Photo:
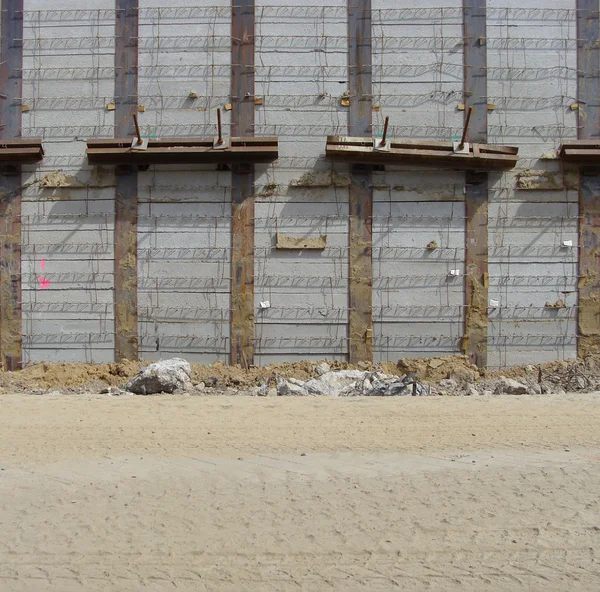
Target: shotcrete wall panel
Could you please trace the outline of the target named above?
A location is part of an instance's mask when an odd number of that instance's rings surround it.
[[[231,239],[231,172],[217,171],[214,165],[196,166],[156,165],[138,174],[139,217],[138,226],[138,278],[140,357],[150,359],[181,355],[194,362],[209,363],[219,360],[227,362],[229,347],[229,310]],[[221,107],[227,137],[230,121],[229,112],[222,109],[229,101],[231,16],[229,2],[177,1],[177,9],[149,0],[140,0],[139,101],[144,110],[139,116],[143,134],[149,137],[217,137],[216,108]]]
[[[255,135],[278,135],[280,156],[276,165],[256,167],[255,250],[255,362],[261,364],[282,360],[317,359],[347,359],[348,285],[348,195],[349,177],[347,167],[333,166],[323,158],[325,134],[346,133],[348,108],[341,104],[341,97],[347,90],[347,13],[345,0],[335,0],[322,7],[320,2],[307,2],[300,8],[296,2],[267,1],[259,0],[256,5],[256,96],[265,102],[255,108]],[[276,249],[276,232],[295,237],[327,236],[327,248],[318,251]]]
[[[96,169],[87,165],[84,150],[87,137],[109,137],[113,135],[114,114],[105,107],[114,99],[114,2],[103,0],[96,2],[53,2],[51,7],[43,0],[27,0],[24,7],[23,72],[23,137],[43,137],[45,154],[43,164],[24,167],[22,223],[23,307],[24,362],[58,361],[105,362],[114,360],[113,287],[114,175],[110,169]],[[74,8],[84,9],[78,15]]]
[[[571,109],[577,97],[575,2],[561,3],[546,2],[524,7],[521,3],[505,2],[490,2],[488,14],[488,84],[489,102],[497,107],[488,114],[489,141],[520,145],[520,158],[518,168],[506,174],[490,174],[489,242],[490,246],[489,280],[490,318],[488,345],[490,368],[576,357],[577,261],[578,230],[577,177],[556,159],[555,151],[563,140],[577,138],[577,111]]]
[[[304,359],[348,359],[350,167],[324,159],[325,136],[348,132],[348,1],[257,0],[255,14],[255,61],[254,134],[279,136],[279,161],[255,167],[254,256],[254,363]],[[21,252],[23,361],[112,361],[114,357],[114,222],[116,179],[114,166],[90,167],[85,159],[85,139],[115,137],[115,0],[24,1],[22,135],[44,138],[44,163],[22,167]],[[519,146],[520,161],[515,171],[489,174],[488,365],[492,367],[574,357],[577,352],[579,173],[555,158],[561,141],[577,138],[577,42],[575,1],[487,0],[487,141]],[[138,214],[137,277],[139,356],[146,359],[180,355],[197,362],[230,361],[232,172],[223,166],[155,166],[137,172]],[[449,170],[389,166],[372,172],[373,359],[461,353],[464,346],[465,301],[465,172]],[[139,0],[138,113],[143,135],[150,137],[216,137],[216,107],[222,108],[225,137],[231,134],[231,0],[180,0],[167,6],[157,0]],[[372,0],[372,134],[380,135],[386,115],[390,117],[390,136],[448,140],[461,134],[464,118],[463,0],[429,0],[405,6],[394,0]],[[293,238],[327,236],[324,249],[278,248],[277,234]]]
[[[465,173],[445,170],[386,166],[384,171],[374,173],[373,244],[373,286],[374,354],[376,360],[459,353],[464,329],[464,201]],[[388,0],[375,0],[373,4],[374,74],[373,81],[374,128],[380,135],[385,117],[390,116],[391,138],[425,138],[433,140],[446,140],[461,132],[464,113],[456,108],[463,101],[462,2],[425,2],[409,9]]]

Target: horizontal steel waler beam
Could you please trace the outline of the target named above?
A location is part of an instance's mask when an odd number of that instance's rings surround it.
[[[205,164],[215,163],[219,164],[240,163],[271,162],[278,158],[278,137],[257,138],[253,137],[231,137],[225,146],[215,146],[215,138],[179,138],[149,139],[147,148],[143,150],[132,148],[132,138],[87,140],[88,163],[93,164]]]
[[[16,139],[12,140],[0,140],[0,162],[8,164],[12,164],[35,163],[39,162],[43,159],[44,153],[41,139]]]
[[[558,150],[558,156],[565,161],[583,164],[600,165],[600,140],[573,140],[562,144]]]
[[[388,150],[380,150],[375,147],[373,138],[335,136],[327,136],[326,156],[335,160],[358,163],[390,165],[415,164],[432,167],[445,167],[466,170],[506,170],[514,168],[518,161],[518,147],[473,143],[468,145],[468,153],[455,152],[453,142],[447,142],[420,140],[399,140],[391,141]]]

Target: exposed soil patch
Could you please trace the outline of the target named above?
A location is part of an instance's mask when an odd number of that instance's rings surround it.
[[[568,361],[557,361],[539,365],[525,365],[494,371],[480,370],[463,355],[434,358],[403,358],[395,362],[383,362],[379,364],[363,363],[356,365],[340,362],[327,362],[332,370],[347,370],[380,371],[390,375],[416,374],[419,381],[433,386],[433,394],[469,394],[471,387],[476,387],[481,393],[494,388],[494,382],[503,377],[521,381],[536,392],[536,385],[541,385],[541,392],[580,391],[600,390],[600,355],[590,355],[584,359]],[[125,361],[120,363],[102,364],[70,363],[36,363],[16,372],[0,372],[0,391],[11,392],[30,392],[58,390],[64,393],[99,392],[105,387],[123,385],[150,362]],[[245,391],[262,384],[274,386],[278,375],[287,379],[309,380],[317,375],[316,368],[320,362],[309,361],[291,362],[244,369],[238,366],[230,366],[220,362],[210,365],[192,364],[192,382],[210,390]]]

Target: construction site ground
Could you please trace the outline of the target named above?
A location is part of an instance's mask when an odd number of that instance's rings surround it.
[[[3,377],[0,413],[0,590],[10,592],[261,591],[382,591],[397,590],[482,591],[587,591],[600,589],[600,393],[592,391],[537,395],[390,397],[280,397],[160,395],[152,396],[113,396],[98,393],[103,384],[120,384],[138,368],[135,364],[68,370],[71,365],[35,366]],[[241,389],[233,380],[256,373],[222,367],[218,380]],[[577,368],[557,366],[559,375],[590,380],[589,364]],[[194,380],[212,381],[216,367],[209,367],[204,376],[196,367]],[[524,368],[520,381],[539,372]],[[297,364],[293,376],[303,378]],[[314,369],[306,362],[306,377]]]

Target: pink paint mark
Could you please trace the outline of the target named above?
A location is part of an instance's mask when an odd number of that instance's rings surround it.
[[[43,257],[40,262],[40,267],[41,271],[44,271],[45,265],[45,260]]]
[[[49,288],[50,284],[50,280],[47,279],[41,276],[38,279],[40,285],[40,289],[45,289]]]

